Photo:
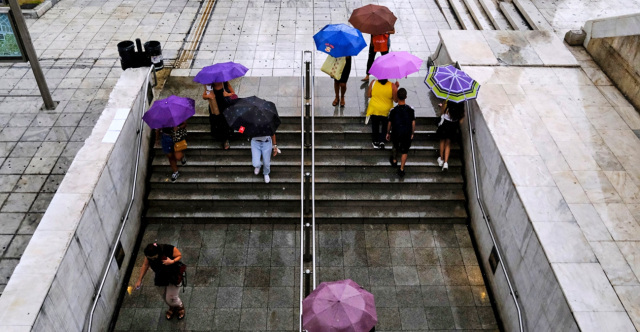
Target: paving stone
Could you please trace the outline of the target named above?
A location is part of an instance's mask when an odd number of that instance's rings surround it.
[[[189,276],[189,283],[194,286],[199,287],[211,287],[219,285],[219,281],[220,267],[214,266],[195,266],[195,273],[191,272]],[[191,271],[194,271],[192,268]]]
[[[192,293],[188,305],[189,311],[191,308],[195,308],[214,309],[216,306],[216,300],[218,293],[218,287],[192,287]]]
[[[269,308],[293,307],[294,303],[294,287],[269,287]]]
[[[434,330],[451,330],[456,328],[456,327],[451,308],[447,306],[441,307],[426,307],[425,310],[427,321],[428,321],[429,329]]]
[[[28,212],[31,206],[37,195],[29,193],[11,193],[7,199],[0,212]]]
[[[0,234],[11,235],[16,233],[22,221],[25,217],[26,213],[0,213],[0,220],[3,220],[0,223]]]
[[[31,161],[31,158],[6,158],[1,167],[0,168],[0,174],[23,174],[25,170]]]
[[[14,192],[39,192],[43,185],[47,177],[46,175],[24,175],[19,178],[14,189]]]
[[[344,267],[344,278],[353,280],[361,286],[366,288],[369,286],[370,280],[369,275],[369,271],[368,267],[365,266],[361,267]]]
[[[289,248],[273,248],[271,254],[271,266],[295,266],[298,261],[297,252],[296,248],[293,247]]]
[[[9,157],[13,158],[26,157],[33,157],[38,150],[41,144],[40,142],[18,142],[14,147],[9,156]]]
[[[219,282],[220,287],[233,286],[243,286],[244,282],[244,278],[245,270],[243,266],[222,266],[220,270],[220,284]]]
[[[0,142],[0,157],[4,158],[8,157],[11,152],[17,143],[18,142]]]
[[[390,250],[388,247],[367,247],[367,253],[368,265],[372,267],[377,266],[392,266]]]
[[[271,266],[271,248],[249,247],[247,252],[246,265],[249,266]]]
[[[270,284],[270,279],[271,269],[268,267],[248,267],[245,269],[244,282],[244,287],[268,287]]]
[[[449,306],[448,294],[445,286],[421,286],[422,293],[424,305],[425,307],[440,306]]]
[[[399,308],[402,326],[402,330],[419,330],[428,329],[428,326],[425,312],[423,308]]]
[[[268,304],[269,296],[269,287],[243,287],[242,306],[244,308],[266,308]]]
[[[480,323],[476,308],[477,307],[451,307],[455,323],[457,329],[481,329],[482,327]]]
[[[438,253],[441,265],[463,265],[463,260],[459,248],[438,248]]]
[[[464,286],[469,285],[469,280],[464,266],[442,266],[442,272],[444,280],[446,285],[451,285]]]
[[[137,308],[131,326],[131,330],[145,330],[150,328],[155,329],[158,324],[161,315],[164,311],[159,308]]]
[[[392,264],[395,266],[410,266],[408,265],[416,266],[416,260],[414,254],[413,248],[409,247],[410,248],[404,248],[394,247],[390,248]]]
[[[266,329],[267,323],[267,309],[261,308],[250,308],[246,309],[242,309],[240,324],[240,330],[245,330],[254,331]]]
[[[46,212],[46,210],[50,203],[53,197],[53,193],[39,193],[34,202],[29,210],[29,212],[36,213],[40,212],[42,213]]]
[[[373,286],[368,289],[374,295],[376,302],[376,308],[391,307],[399,307],[398,301],[398,297],[396,295],[396,286]]]
[[[212,327],[214,319],[214,309],[202,308],[191,308],[191,306],[188,310],[188,319],[185,318],[186,324],[186,328],[191,331],[208,331]]]
[[[90,136],[93,129],[93,127],[87,126],[78,126],[72,135],[70,139],[70,141],[79,142],[83,142]]]
[[[394,277],[396,285],[419,285],[419,280],[417,270],[415,266],[394,266],[393,269]]]
[[[217,297],[216,308],[240,308],[242,301],[242,287],[219,287],[218,290]]]
[[[439,265],[440,263],[437,248],[414,248],[415,261],[417,265]]]
[[[296,276],[300,276],[296,272],[296,268],[292,267],[272,267],[270,273],[270,286],[274,287],[281,286],[293,286],[295,281]]]
[[[5,252],[3,258],[20,258],[22,255],[28,243],[31,238],[31,235],[15,235],[12,240]]]
[[[367,252],[366,248],[363,246],[356,247],[344,246],[342,251],[343,255],[343,263],[345,267],[349,266],[354,267],[358,266],[361,267],[366,267],[368,263]]]
[[[198,266],[220,266],[222,261],[223,248],[205,248],[203,247],[200,252],[198,262]]]
[[[40,142],[44,141],[48,134],[51,129],[51,127],[28,127],[26,131],[25,131],[20,139],[22,141],[33,141]]]
[[[38,226],[41,219],[42,219],[43,213],[27,213],[18,230],[17,234],[33,234]]]
[[[9,246],[14,235],[0,235],[0,250],[2,250],[2,256],[6,252],[9,247]]]
[[[389,267],[370,267],[369,270],[370,286],[390,286],[395,285],[395,281],[394,277],[393,268]]]
[[[402,323],[399,308],[387,307],[381,307],[376,309],[378,317],[378,323],[376,326],[376,330],[385,331],[398,331],[402,330]]]
[[[294,320],[293,309],[289,308],[270,308],[267,312],[268,315],[267,320],[267,330],[276,330],[289,331],[294,330],[294,325],[295,327]]]
[[[49,174],[52,170],[58,161],[58,157],[33,157],[30,162],[26,169],[24,171],[25,174]]]
[[[240,323],[241,313],[241,309],[217,308],[214,315],[214,323],[213,328],[217,330],[225,331],[229,331],[238,330]]]
[[[0,192],[11,192],[20,178],[20,175],[2,175],[2,181],[0,181]]]
[[[272,242],[272,234],[273,234],[272,230],[252,230],[250,236],[249,243],[249,247],[271,248]]]

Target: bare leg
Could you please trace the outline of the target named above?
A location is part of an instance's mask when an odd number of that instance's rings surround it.
[[[440,140],[440,145],[439,154],[441,159],[444,159],[445,140],[443,139]]]
[[[334,80],[334,86],[335,98],[332,104],[334,106],[336,106],[338,104],[339,100],[339,96],[340,84],[338,81]]]
[[[345,95],[347,88],[346,83],[339,83],[340,92],[341,96],[340,106],[345,106]],[[337,91],[336,94],[337,96]]]
[[[401,157],[401,163],[400,170],[404,170],[405,166],[408,156],[408,154],[402,154]]]
[[[177,161],[175,157],[174,158],[174,153],[169,153],[171,154],[167,154],[167,157],[169,161],[170,165],[171,168],[174,173],[178,171]]]
[[[450,139],[446,139],[444,153],[444,162],[447,163],[449,158],[450,150],[451,141]]]

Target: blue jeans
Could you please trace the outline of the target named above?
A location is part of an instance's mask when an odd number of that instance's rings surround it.
[[[270,137],[269,137],[266,142],[257,141],[252,139],[251,142],[252,162],[253,168],[259,168],[261,164],[261,158],[262,156],[263,168],[263,175],[270,175],[270,163],[272,151],[272,141]]]

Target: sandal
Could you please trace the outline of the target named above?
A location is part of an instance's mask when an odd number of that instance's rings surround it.
[[[229,150],[230,148],[230,144],[228,140],[226,140],[223,144],[223,149],[225,150]]]
[[[184,306],[179,308],[178,309],[178,314],[177,318],[178,320],[182,320],[185,316],[185,310]]]
[[[332,104],[332,106],[337,106],[339,101],[339,98],[335,98]]]
[[[341,108],[345,107],[345,100],[343,99],[341,99],[340,103],[340,107],[343,107]]]
[[[175,308],[171,307],[170,306],[169,310],[166,311],[166,315],[165,316],[167,320],[171,320],[171,318],[172,318],[174,314],[173,309]]]

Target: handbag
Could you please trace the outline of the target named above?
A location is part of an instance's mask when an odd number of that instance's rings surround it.
[[[178,286],[182,284],[183,290],[184,293],[184,287],[188,286],[187,285],[187,275],[186,273],[187,265],[181,262],[182,261],[177,261],[179,262],[174,263],[175,267],[175,273],[172,277],[171,275],[169,282],[174,285]]]
[[[180,140],[182,141],[175,142],[174,145],[174,151],[182,151],[186,149],[187,148],[187,144],[186,140]]]
[[[331,77],[339,81],[342,75],[342,72],[346,63],[346,58],[344,57],[335,58],[329,55],[323,64],[321,70],[326,73]]]
[[[380,34],[382,35],[378,35],[372,36],[372,41],[374,49],[374,52],[387,52],[389,49],[388,40],[389,42],[389,35],[387,34]]]

